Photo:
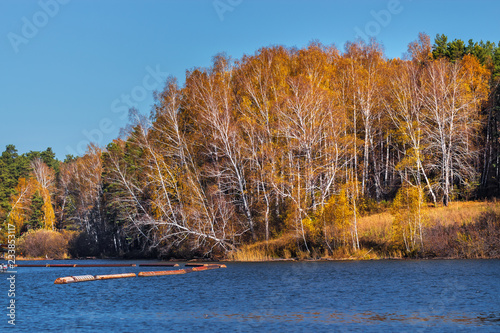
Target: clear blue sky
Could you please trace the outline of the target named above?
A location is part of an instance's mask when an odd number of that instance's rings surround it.
[[[126,126],[127,120],[124,114],[129,105],[136,105],[140,112],[148,114],[153,103],[152,91],[162,88],[165,74],[176,76],[183,84],[186,70],[210,65],[212,56],[219,52],[225,52],[234,58],[239,58],[244,54],[253,54],[258,48],[276,44],[301,47],[316,39],[325,44],[335,44],[341,51],[346,41],[353,41],[361,33],[361,37],[373,35],[385,46],[386,57],[401,57],[410,41],[415,40],[419,32],[426,32],[433,39],[437,33],[444,33],[450,38],[488,40],[498,43],[500,39],[500,1],[416,0],[315,1],[273,0],[182,0],[175,1],[145,0],[0,0],[0,152],[9,144],[14,144],[20,153],[52,147],[60,160],[67,154],[81,154],[90,138],[102,147],[118,136],[120,128]]]

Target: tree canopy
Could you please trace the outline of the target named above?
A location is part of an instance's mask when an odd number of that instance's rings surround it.
[[[163,255],[226,253],[242,245],[289,235],[295,240],[297,252],[344,247],[360,249],[357,221],[380,203],[395,200],[395,240],[409,251],[416,251],[423,243],[421,208],[425,202],[445,205],[456,200],[498,195],[500,188],[498,159],[500,148],[498,143],[500,47],[493,42],[450,40],[444,35],[437,35],[432,46],[428,35],[421,34],[409,46],[405,59],[387,59],[380,44],[373,40],[367,43],[360,40],[346,43],[344,51],[314,41],[302,49],[272,46],[235,60],[224,54],[215,55],[211,67],[188,70],[184,87],[173,78],[168,79],[163,90],[155,94],[156,102],[148,118],[132,109],[128,134],[103,148],[91,145],[82,157],[67,156],[64,162],[58,161],[51,149],[19,155],[13,145],[8,145],[0,158],[0,206],[3,219],[16,225],[18,233],[40,228],[78,230],[86,236],[80,240],[96,253],[121,254],[133,251]]]

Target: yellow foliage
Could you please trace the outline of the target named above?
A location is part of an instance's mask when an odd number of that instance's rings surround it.
[[[306,217],[306,218],[302,220],[303,225],[307,233],[314,238],[320,236],[321,232],[321,224],[319,220],[317,219],[311,219],[310,217]]]
[[[419,245],[422,245],[422,229],[424,222],[424,216],[422,211],[424,204],[424,196],[422,188],[415,186],[403,185],[399,190],[395,198],[392,206],[394,218],[392,226],[392,236],[393,244],[398,248],[405,249],[409,252],[417,249]]]
[[[42,210],[44,214],[43,221],[43,227],[46,229],[54,229],[55,215],[51,200],[51,197],[48,189],[42,186],[33,176],[29,178],[20,178],[16,187],[15,195],[11,196],[11,206],[12,208],[8,216],[8,222],[14,224],[16,228],[16,233],[19,234],[27,221],[29,216],[32,197],[37,191],[41,195],[44,203],[42,207]]]
[[[44,214],[43,224],[45,229],[52,229],[54,228],[55,216],[54,210],[51,201],[50,194],[49,194],[47,189],[41,189],[41,192],[44,203],[42,210]]]
[[[8,222],[14,224],[16,228],[16,233],[19,234],[23,226],[27,219],[27,215],[26,213],[29,209],[31,202],[31,196],[35,193],[38,186],[36,181],[32,178],[27,179],[23,178],[19,178],[15,191],[16,194],[12,196],[10,202],[12,209],[8,216]]]
[[[325,230],[327,238],[333,237],[338,242],[342,242],[345,246],[348,242],[348,238],[352,231],[354,219],[358,214],[355,215],[354,207],[352,202],[353,198],[348,197],[348,191],[352,190],[354,189],[347,186],[353,185],[349,183],[343,187],[339,193],[330,197],[330,198],[322,210],[319,214],[320,218],[319,219],[326,226],[328,230],[331,230],[331,234],[328,234],[327,230]]]
[[[485,66],[481,65],[478,59],[472,55],[465,55],[461,61],[462,84],[466,92],[465,98],[469,100],[475,101],[475,107],[479,106],[479,104],[487,98],[490,90],[489,86],[490,72]]]

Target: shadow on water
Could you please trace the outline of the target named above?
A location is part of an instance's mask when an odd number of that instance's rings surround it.
[[[381,314],[372,312],[367,312],[356,314],[339,313],[304,312],[302,313],[290,313],[281,315],[275,314],[255,314],[233,313],[229,314],[217,313],[204,314],[202,318],[206,319],[215,318],[232,321],[236,320],[245,321],[276,322],[295,322],[297,323],[310,321],[328,324],[336,324],[341,323],[350,324],[354,323],[370,325],[375,325],[381,322],[399,322],[411,324],[421,322],[452,323],[457,323],[463,325],[469,325],[476,326],[482,323],[493,323],[500,322],[500,314],[493,314],[475,317],[471,317],[464,314],[458,314],[427,316],[411,315],[407,316],[394,313]]]

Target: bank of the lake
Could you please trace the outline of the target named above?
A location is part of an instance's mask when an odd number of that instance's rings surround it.
[[[83,233],[42,229],[29,231],[16,238],[16,254],[18,258],[37,259],[106,258],[140,259],[144,258],[188,260],[192,259],[250,261],[266,261],[278,259],[316,260],[320,259],[333,260],[399,259],[406,258],[420,259],[425,258],[471,259],[500,258],[500,206],[497,202],[477,201],[451,203],[446,207],[426,206],[422,212],[422,229],[411,238],[401,236],[407,233],[401,230],[401,221],[397,222],[393,211],[387,208],[375,209],[371,214],[361,215],[357,221],[357,238],[352,231],[345,233],[333,226],[326,227],[318,233],[307,232],[304,238],[299,231],[289,231],[272,237],[267,240],[246,238],[228,240],[224,249],[213,246],[192,246],[188,244],[172,244],[168,245],[168,241],[153,247],[117,252],[98,251],[99,246],[92,247]],[[354,239],[359,239],[359,249],[355,244]]]

